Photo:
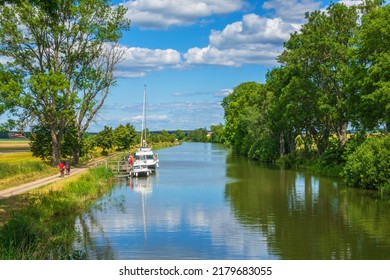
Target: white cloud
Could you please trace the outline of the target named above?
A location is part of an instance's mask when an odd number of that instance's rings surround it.
[[[248,14],[243,16],[242,21],[236,22],[227,26],[223,31],[212,31],[210,38],[211,45],[220,48],[230,48],[239,45],[263,44],[270,43],[279,43],[288,40],[290,34],[298,29],[299,25],[283,22],[283,20],[279,18],[270,19],[261,17],[255,14]]]
[[[175,50],[171,49],[167,49],[163,50],[159,49],[151,49],[135,47],[132,47],[127,49],[123,57],[123,61],[118,65],[118,68],[115,73],[117,77],[142,77],[146,75],[146,73],[154,71],[160,71],[167,68],[175,68],[180,67],[181,61],[181,56],[179,52]]]
[[[321,1],[309,0],[272,0],[270,1],[264,2],[262,8],[266,10],[274,10],[276,16],[281,18],[285,21],[292,22],[290,21],[303,22],[305,13],[320,9]]]
[[[338,2],[347,5],[345,6],[350,6],[359,5],[364,1],[360,0],[341,0]]]
[[[11,62],[11,61],[8,57],[2,56],[0,56],[0,62],[1,64],[5,64],[9,62]]]
[[[249,47],[253,47],[254,49],[249,48],[245,49],[236,48],[220,50],[214,47],[209,46],[204,48],[193,48],[188,51],[184,56],[188,64],[209,65],[231,66],[234,67],[242,66],[244,64],[253,64],[274,65],[276,62],[275,58],[281,52],[281,48],[275,50],[275,46],[269,45],[259,45],[246,46]]]
[[[127,16],[131,19],[133,24],[142,28],[153,29],[166,29],[172,26],[186,26],[195,23],[198,19],[216,14],[225,14],[240,10],[244,5],[244,0],[175,0],[135,0],[133,1],[129,1],[123,4],[128,8]]]
[[[281,52],[284,41],[288,40],[290,34],[299,29],[301,25],[297,24],[284,22],[281,18],[276,18],[272,19],[261,17],[255,14],[248,14],[243,16],[242,20],[228,25],[221,31],[213,30],[209,38],[209,46],[202,48],[191,48],[184,56],[188,64],[201,64],[231,66],[240,66],[244,64],[251,64],[274,65],[276,62],[275,58]]]
[[[157,103],[148,103],[147,113],[146,117],[147,127],[151,130],[158,130],[162,128],[167,129],[193,129],[207,127],[214,124],[223,123],[223,109],[221,105],[221,100],[216,100],[190,101],[177,102],[179,101]],[[141,130],[141,116],[142,104],[125,105],[116,103],[110,105],[106,104],[98,118],[96,123],[91,126],[91,131],[101,131],[105,125],[110,126],[114,128],[118,126],[118,123],[130,123],[134,125],[137,130]],[[210,119],[215,122],[210,124]]]
[[[232,93],[233,91],[234,90],[230,88],[228,89],[223,89],[216,93],[215,96],[220,97],[225,97]]]

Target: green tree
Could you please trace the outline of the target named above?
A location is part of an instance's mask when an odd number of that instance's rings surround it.
[[[104,129],[97,134],[94,138],[95,145],[98,147],[102,148],[102,154],[106,155],[108,150],[112,149],[114,146],[115,140],[114,136],[114,132],[112,128],[107,126],[104,126]]]
[[[50,130],[51,144],[52,164],[57,165],[61,155],[61,145],[66,127],[70,125],[75,128],[78,144],[74,150],[74,160],[77,162],[80,155],[82,138],[92,120],[103,104],[115,80],[113,76],[113,71],[123,54],[123,50],[119,48],[117,44],[119,39],[122,35],[121,30],[129,28],[129,21],[124,18],[125,10],[121,5],[112,7],[107,0],[89,0],[67,1],[60,0],[42,1],[19,1],[15,3],[0,6],[0,55],[6,58],[7,62],[0,65],[0,91],[5,99],[8,108],[13,109],[17,117],[25,117],[38,123],[39,126],[46,127]],[[6,83],[4,77],[9,77]]]
[[[164,129],[165,130],[162,130],[159,134],[159,142],[174,142],[176,138],[175,134],[172,134],[168,132],[168,131]]]
[[[206,128],[200,128],[193,130],[189,131],[188,135],[187,136],[187,140],[191,142],[207,142],[207,136],[208,132]]]
[[[30,148],[33,155],[33,156],[41,158],[43,161],[47,161],[51,159],[51,142],[50,129],[46,127],[40,126],[35,126],[31,128],[30,141]]]
[[[368,11],[362,18],[361,28],[357,34],[357,45],[360,47],[356,49],[358,54],[360,70],[360,74],[358,79],[360,91],[357,97],[356,107],[357,121],[361,123],[367,128],[372,129],[384,125],[388,132],[390,127],[390,48],[388,47],[390,44],[390,5],[379,6],[382,1],[376,1],[369,6]]]
[[[354,77],[350,67],[354,62],[352,39],[357,29],[358,12],[356,6],[348,7],[343,4],[331,4],[326,11],[316,11],[306,14],[307,23],[303,25],[301,31],[293,34],[285,45],[285,50],[278,59],[283,65],[291,70],[295,69],[294,90],[304,94],[310,93],[310,100],[314,106],[309,107],[316,111],[311,114],[314,118],[306,132],[315,140],[320,153],[325,151],[329,137],[333,132],[337,135],[340,147],[345,145],[347,138],[347,128],[350,120],[349,103],[349,96],[353,95],[356,89],[353,85]],[[304,95],[299,99],[304,100]]]
[[[261,89],[262,85],[255,82],[247,82],[241,84],[234,88],[233,92],[223,99],[222,104],[223,109],[224,107],[225,128],[225,132],[226,138],[230,145],[239,151],[242,146],[242,140],[247,131],[244,131],[239,127],[241,119],[240,118],[241,113],[244,108],[251,107],[255,106],[258,102],[259,93]]]
[[[308,110],[310,102],[309,93],[307,97],[302,99],[298,90],[291,90],[294,88],[288,85],[293,84],[293,77],[294,73],[286,67],[279,67],[273,69],[267,73],[266,80],[266,87],[272,96],[272,100],[270,103],[269,115],[271,128],[274,132],[276,136],[279,135],[279,154],[281,157],[291,152],[295,151],[295,140],[297,136],[303,133],[305,126],[305,120],[311,120],[312,118],[306,115],[312,110]]]
[[[210,141],[213,143],[219,143],[223,144],[226,142],[225,135],[225,128],[223,124],[218,124],[220,125],[211,125],[210,128],[211,132],[212,132]]]
[[[179,141],[184,140],[185,136],[185,132],[182,130],[176,130],[175,133],[176,137]]]
[[[30,148],[34,156],[38,157],[45,161],[51,160],[51,136],[49,128],[37,125],[33,126],[30,135]],[[73,152],[77,145],[79,145],[79,142],[76,138],[76,134],[74,126],[67,126],[64,131],[64,135],[61,144],[62,150],[61,152],[62,158],[70,158],[73,156]]]
[[[114,131],[115,144],[117,145],[119,149],[123,150],[124,149],[129,149],[132,144],[135,144],[137,134],[135,129],[134,126],[128,123],[129,124],[123,125],[119,125]]]
[[[361,188],[376,189],[386,192],[390,192],[390,135],[368,138],[364,143],[357,147],[355,151],[348,155],[343,173],[345,182],[348,186]]]
[[[278,146],[279,136],[276,130],[273,130],[274,127],[270,112],[274,99],[273,93],[264,85],[252,82],[243,83],[236,87],[230,95],[224,98],[222,105],[224,107],[226,124],[225,129],[225,134],[228,141],[234,150],[239,153],[261,161],[274,161],[278,155]]]

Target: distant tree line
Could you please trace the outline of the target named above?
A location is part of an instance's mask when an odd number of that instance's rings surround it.
[[[278,58],[280,66],[269,71],[264,84],[249,82],[238,85],[230,95],[224,98],[222,103],[225,114],[224,138],[235,151],[256,160],[272,162],[282,157],[288,165],[295,166],[309,159],[314,161],[320,169],[333,169],[343,175],[348,185],[390,191],[390,139],[388,135],[390,124],[390,7],[382,1],[369,0],[358,6],[349,7],[340,3],[332,4],[324,11],[316,11],[306,14],[307,23],[303,25],[300,31],[294,33],[284,45],[284,50]],[[356,134],[349,133],[349,129],[353,129]],[[381,132],[376,134],[366,132]]]

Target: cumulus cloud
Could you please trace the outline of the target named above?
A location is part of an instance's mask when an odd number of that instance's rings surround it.
[[[209,44],[203,47],[199,46],[190,48],[184,55],[173,49],[161,50],[154,50],[142,48],[129,48],[120,66],[117,70],[116,75],[122,77],[144,77],[148,72],[159,71],[169,68],[181,68],[193,65],[215,65],[233,67],[237,67],[247,64],[257,64],[267,66],[276,66],[276,58],[281,52],[283,48],[283,43],[289,39],[291,33],[299,30],[306,11],[312,11],[320,7],[320,2],[313,0],[271,0],[263,3],[262,9],[274,11],[274,18],[267,17],[252,13],[243,15],[242,19],[227,25],[221,30],[211,30],[209,37]],[[174,25],[182,26],[192,24],[198,20],[199,24],[208,16],[218,14],[229,13],[241,10],[249,2],[242,0],[135,0],[124,3],[129,9],[128,13],[134,24],[144,28],[164,29]],[[342,0],[350,2],[354,0]]]
[[[135,47],[131,47],[126,50],[123,57],[123,61],[119,64],[115,74],[118,77],[141,77],[145,76],[149,72],[160,71],[167,68],[175,68],[180,67],[181,61],[181,56],[179,52],[175,50],[171,49],[164,49],[166,50],[158,49],[151,49]]]
[[[304,18],[305,12],[310,12],[320,9],[321,1],[309,0],[273,0],[267,1],[261,7],[266,10],[271,10],[275,11],[276,17],[281,17],[284,21],[293,22],[302,22]]]
[[[210,43],[211,45],[220,49],[225,49],[237,46],[244,45],[275,43],[279,43],[288,40],[290,33],[295,31],[299,26],[299,25],[287,23],[280,18],[274,18],[272,19],[261,17],[255,14],[248,14],[243,16],[242,21],[237,22],[227,25],[223,31],[212,31],[210,38]]]
[[[201,64],[231,66],[240,66],[244,64],[251,64],[274,65],[276,62],[275,58],[281,52],[284,41],[288,40],[290,34],[299,29],[300,25],[292,23],[285,22],[280,18],[268,19],[255,14],[248,14],[243,16],[242,20],[228,25],[221,31],[213,30],[209,37],[209,46],[202,48],[191,48],[184,56],[188,64]]]
[[[210,16],[216,14],[225,14],[240,10],[244,6],[245,2],[242,0],[180,0],[134,0],[124,3],[123,5],[128,8],[127,16],[132,20],[133,24],[141,28],[152,29],[166,29],[172,26],[187,26],[197,22],[198,19]]]
[[[363,0],[340,0],[339,3],[342,3],[346,5],[347,6],[351,6],[358,5],[362,4]]]

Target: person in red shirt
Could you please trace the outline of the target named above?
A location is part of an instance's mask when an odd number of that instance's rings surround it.
[[[63,161],[61,161],[59,165],[60,177],[64,177],[64,173],[65,165]]]

